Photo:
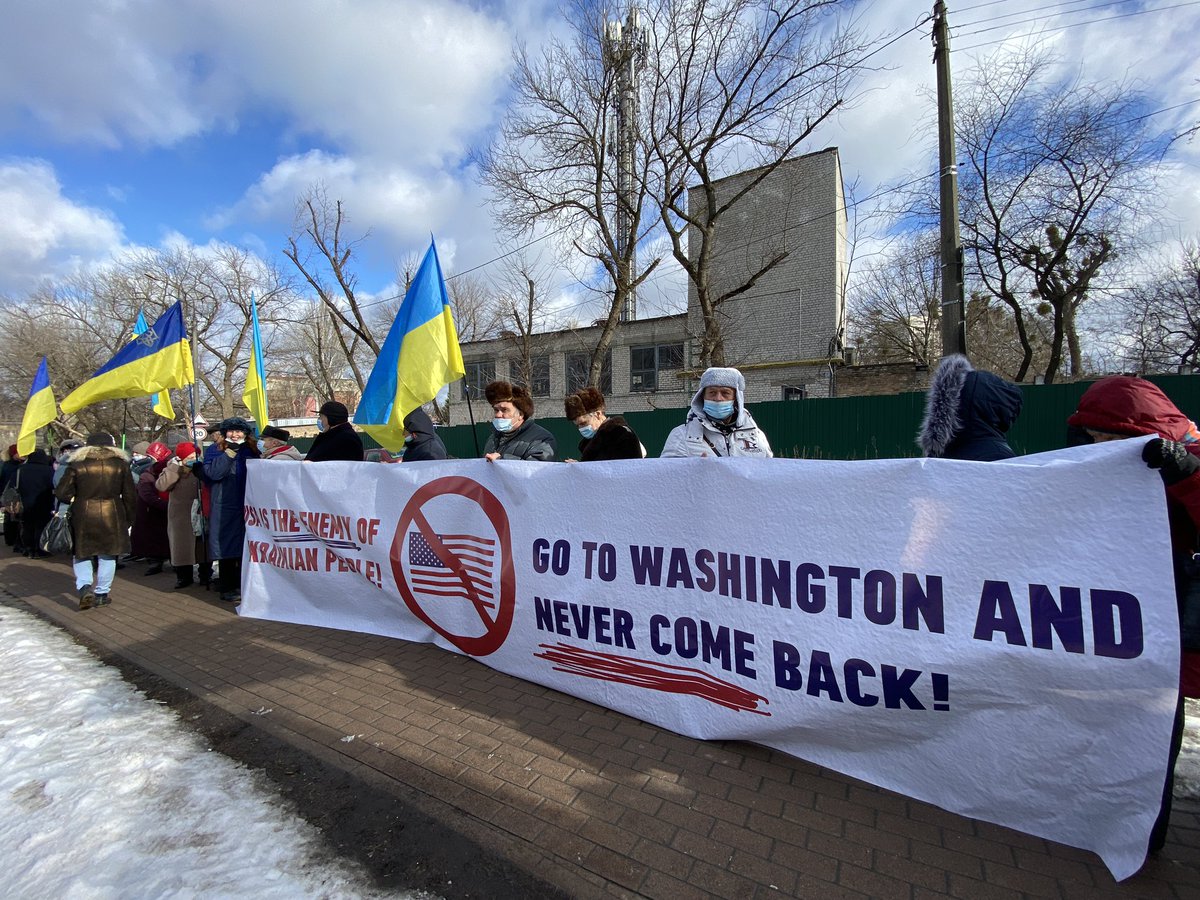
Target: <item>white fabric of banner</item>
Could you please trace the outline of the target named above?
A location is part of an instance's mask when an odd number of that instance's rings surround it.
[[[573,465],[473,460],[402,464],[250,462],[241,615],[393,636],[475,656],[480,663],[696,738],[753,741],[951,811],[1097,852],[1119,881],[1140,868],[1161,797],[1178,688],[1179,638],[1163,485],[1139,458],[1142,441],[1129,440],[988,464],[937,460],[635,460]]]

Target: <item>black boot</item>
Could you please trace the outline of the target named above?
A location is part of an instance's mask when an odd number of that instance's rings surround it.
[[[163,571],[163,560],[154,560],[145,572],[143,576],[149,576],[158,574]]]
[[[185,566],[174,566],[173,568],[176,575],[176,582],[173,589],[183,589],[191,586],[194,582],[192,566],[189,565]]]

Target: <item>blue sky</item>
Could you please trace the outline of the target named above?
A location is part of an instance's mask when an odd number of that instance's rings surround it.
[[[347,205],[352,233],[372,232],[363,249],[360,286],[366,294],[392,292],[397,261],[422,253],[432,232],[448,273],[478,266],[502,252],[482,190],[468,161],[471,148],[487,144],[504,110],[513,41],[518,37],[533,46],[563,24],[556,4],[505,2],[487,4],[424,0],[10,0],[0,41],[0,295],[17,296],[84,266],[101,265],[130,248],[227,240],[279,261],[297,198],[317,180]],[[988,46],[956,52],[955,68],[966,68],[970,54],[995,52],[1033,30],[1090,77],[1141,79],[1161,108],[1200,97],[1200,66],[1193,45],[1200,30],[1200,2],[1155,14],[1115,19],[1119,13],[1176,5],[1172,2],[1058,3],[1053,13],[1034,0],[951,5],[951,23],[961,23],[955,47]],[[927,28],[907,35],[871,60],[882,68],[865,79],[862,99],[823,129],[804,151],[838,145],[847,182],[859,179],[861,194],[927,166],[934,147],[928,132],[933,74]],[[1200,141],[1179,148],[1160,238],[1170,240],[1200,234]],[[846,3],[872,34],[895,35],[915,25],[933,4],[904,0]],[[682,276],[667,266],[641,301],[647,313],[670,311],[681,296]],[[1200,103],[1172,115],[1200,119]]]

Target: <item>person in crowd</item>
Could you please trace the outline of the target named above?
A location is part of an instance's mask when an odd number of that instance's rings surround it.
[[[210,461],[204,462],[204,475],[212,489],[209,534],[210,558],[218,561],[220,597],[224,602],[240,602],[240,585],[241,561],[245,537],[244,504],[248,460],[259,457],[256,442],[248,440],[254,428],[239,416],[223,420],[220,425],[222,450]]]
[[[448,455],[444,444],[436,432],[430,417],[423,409],[418,407],[404,417],[405,443],[403,462],[411,462],[435,460],[445,460]]]
[[[75,438],[70,438],[63,441],[59,449],[59,453],[54,462],[53,486],[56,488],[65,473],[70,453],[78,449],[83,446],[83,441]]]
[[[284,429],[273,426],[267,426],[262,429],[258,442],[258,449],[263,460],[284,460],[299,461],[303,458],[301,454],[295,447],[290,445],[290,432]]]
[[[9,488],[16,486],[16,477],[21,460],[15,443],[8,447],[3,464],[0,467],[0,495]],[[22,543],[20,517],[6,512],[4,516],[4,540],[6,545],[12,548],[14,553],[23,553],[25,548]]]
[[[19,468],[16,484],[22,503],[21,526],[21,539],[25,555],[31,558],[38,558],[50,555],[41,550],[40,539],[42,531],[49,522],[53,514],[53,470],[49,456],[42,449],[35,449],[29,453]]]
[[[146,471],[154,462],[153,458],[148,454],[148,450],[150,443],[146,441],[140,441],[133,444],[130,449],[131,455],[131,468],[135,481],[139,479],[142,473]]]
[[[54,491],[59,501],[71,503],[70,522],[73,540],[75,582],[81,611],[108,604],[118,556],[130,550],[129,528],[135,514],[136,490],[127,454],[116,446],[113,434],[98,431],[88,436],[83,447],[71,453],[66,472]]]
[[[200,480],[195,471],[199,458],[196,446],[190,442],[181,442],[175,448],[174,452],[155,482],[155,489],[166,494],[168,498],[167,513],[167,530],[171,563],[177,579],[173,589],[183,589],[195,583],[194,566],[198,566],[200,582],[207,586],[210,579],[209,564],[203,535],[197,535],[193,518],[193,508],[200,495]]]
[[[758,427],[745,405],[745,379],[736,368],[711,367],[702,374],[699,389],[693,397],[685,423],[673,429],[666,440],[661,457],[732,457],[771,458],[773,454],[766,436]]]
[[[556,457],[556,440],[550,432],[534,422],[534,404],[528,391],[522,387],[500,380],[489,383],[485,388],[485,397],[493,409],[492,432],[485,443],[484,458],[492,462],[501,459],[544,461],[554,461]]]
[[[364,461],[364,450],[361,438],[349,422],[349,415],[346,405],[330,399],[320,407],[318,419],[318,434],[305,457],[306,462],[331,461],[335,460]]]
[[[939,363],[928,389],[925,414],[916,441],[926,457],[979,461],[992,461],[1012,458],[1016,455],[1005,438],[1021,411],[1023,396],[1020,388],[992,373],[974,370],[966,356],[952,353]]]
[[[623,417],[618,416],[608,417],[605,412],[605,399],[600,391],[592,387],[586,387],[581,390],[567,396],[564,401],[565,414],[577,428],[581,436],[579,444],[580,461],[587,461],[644,458],[645,451],[638,438]]]
[[[142,557],[148,564],[144,576],[156,575],[163,571],[165,561],[171,557],[168,535],[168,495],[155,487],[156,481],[173,454],[166,444],[158,441],[147,445],[146,454],[152,463],[136,475],[137,491],[137,503],[131,537],[131,552],[134,557]]]
[[[1170,537],[1175,566],[1175,585],[1181,614],[1189,575],[1185,567],[1197,549],[1197,538],[1200,533],[1200,435],[1195,426],[1154,383],[1129,376],[1110,376],[1096,381],[1084,393],[1075,412],[1067,419],[1069,427],[1085,430],[1093,443],[1149,435],[1155,437],[1143,447],[1142,460],[1160,473],[1166,493]],[[1160,811],[1149,839],[1149,852],[1157,852],[1164,846],[1171,808],[1175,763],[1181,748],[1185,720],[1184,697],[1200,698],[1200,651],[1183,650],[1181,657],[1180,688],[1169,754],[1169,762]]]

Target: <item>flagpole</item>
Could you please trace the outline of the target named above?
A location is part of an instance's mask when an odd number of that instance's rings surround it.
[[[481,455],[475,419],[473,413],[473,408],[471,402],[471,389],[473,386],[468,383],[464,382],[464,388],[466,396],[471,426],[471,431],[474,443],[476,457]]]

